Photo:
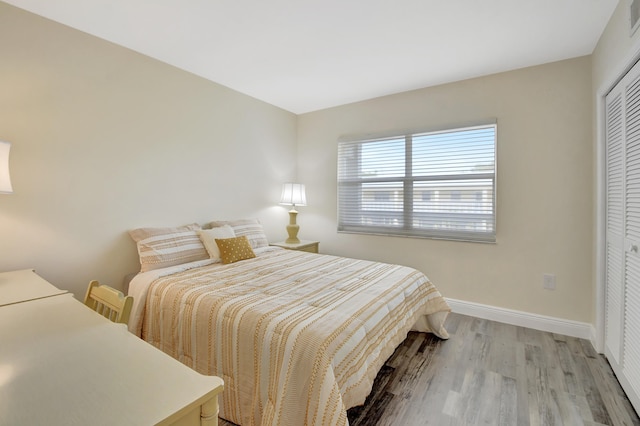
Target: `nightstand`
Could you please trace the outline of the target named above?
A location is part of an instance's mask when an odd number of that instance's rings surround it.
[[[303,251],[313,253],[318,253],[319,242],[317,241],[300,240],[300,243],[287,243],[283,241],[282,242],[270,243],[271,246],[275,246],[290,250]]]

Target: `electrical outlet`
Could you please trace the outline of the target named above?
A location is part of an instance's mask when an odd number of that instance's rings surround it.
[[[556,276],[553,274],[543,274],[543,284],[545,289],[550,290],[555,290],[556,288]]]

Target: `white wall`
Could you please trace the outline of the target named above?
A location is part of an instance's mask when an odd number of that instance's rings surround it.
[[[270,238],[283,239],[288,218],[286,208],[277,205],[282,182],[295,178],[296,116],[277,108],[136,53],[0,2],[0,140],[12,142],[10,165],[15,194],[0,196],[0,271],[31,268],[56,285],[82,297],[88,281],[95,278],[119,287],[125,274],[138,271],[137,254],[126,230],[142,226],[172,226],[227,218],[260,217]]]
[[[409,265],[425,272],[446,297],[576,321],[593,322],[593,281],[592,256],[593,234],[593,183],[591,67],[590,56],[394,95],[306,114],[299,117],[298,132],[298,164],[300,181],[307,185],[308,206],[300,209],[301,238],[321,240],[320,249],[324,252]],[[497,244],[486,244],[391,237],[336,233],[336,141],[340,135],[387,131],[395,129],[452,126],[492,118],[498,118]],[[557,274],[557,291],[543,290],[543,273]]]

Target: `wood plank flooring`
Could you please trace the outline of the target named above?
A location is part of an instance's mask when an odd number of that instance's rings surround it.
[[[640,419],[624,394],[605,358],[596,353],[589,342],[584,340],[451,313],[445,325],[451,337],[445,341],[428,334],[411,332],[382,368],[364,405],[348,410],[350,426],[393,425],[507,425],[511,426],[566,425],[639,425]],[[222,420],[220,425],[229,426],[233,424]]]

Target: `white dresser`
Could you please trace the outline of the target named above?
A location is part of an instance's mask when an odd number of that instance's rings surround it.
[[[31,271],[0,273],[0,425],[208,425],[217,425],[218,395],[223,390],[223,380],[217,377],[201,375],[128,332],[125,325],[112,323],[94,312],[65,292],[57,289]]]
[[[22,270],[16,271],[0,273],[0,307],[8,305],[67,293],[67,291],[59,289],[54,286],[39,276],[32,270]]]

